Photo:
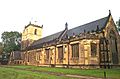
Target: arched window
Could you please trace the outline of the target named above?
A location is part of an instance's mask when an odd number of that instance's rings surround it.
[[[78,58],[79,56],[79,43],[75,43],[77,44],[73,44],[71,45],[72,51],[72,58]]]
[[[61,47],[58,47],[58,59],[63,60],[64,56],[63,51],[63,46],[59,46]]]
[[[109,34],[110,38],[109,41],[110,39],[110,47],[112,48],[110,48],[112,55],[112,60],[113,64],[118,64],[119,60],[118,62],[118,54],[117,41],[117,37],[114,31],[112,29],[110,32],[110,36]]]
[[[91,56],[94,57],[97,55],[97,44],[95,43],[91,43]]]
[[[49,59],[50,55],[49,57],[50,49],[45,49],[45,58],[44,56],[45,60],[45,63],[49,64],[47,63],[49,63]]]

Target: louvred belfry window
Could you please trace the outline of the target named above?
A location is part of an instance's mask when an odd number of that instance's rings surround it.
[[[37,29],[35,29],[34,34],[37,35]]]

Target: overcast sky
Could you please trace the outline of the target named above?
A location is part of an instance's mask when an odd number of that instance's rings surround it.
[[[111,10],[111,11],[114,21],[118,20],[120,16],[120,0],[0,0],[0,35],[5,31],[17,31],[22,32],[26,24],[27,25],[31,20],[33,24],[35,20],[36,21],[38,22],[35,24],[42,25],[43,25],[43,37],[60,31],[64,29],[65,27],[65,23],[68,22],[68,28],[70,29],[83,24],[99,19],[105,17],[109,14],[109,10]]]

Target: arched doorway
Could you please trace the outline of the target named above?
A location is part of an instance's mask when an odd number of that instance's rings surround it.
[[[111,30],[109,35],[110,39],[110,47],[112,58],[112,63],[114,64],[118,64],[118,55],[117,42],[117,38],[115,32],[112,30]]]

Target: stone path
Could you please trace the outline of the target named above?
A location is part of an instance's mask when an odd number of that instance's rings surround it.
[[[86,76],[74,75],[66,75],[64,76],[71,77],[83,79],[103,79],[103,78],[91,77]]]

